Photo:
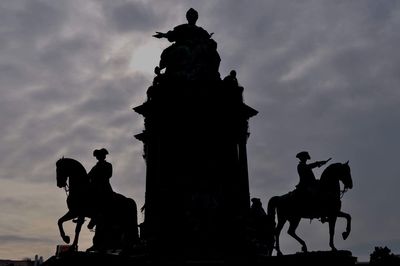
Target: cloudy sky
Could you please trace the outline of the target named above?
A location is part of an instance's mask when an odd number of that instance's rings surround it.
[[[400,2],[395,0],[302,0],[298,1],[266,0],[177,1],[102,0],[2,0],[0,4],[0,179],[0,258],[23,258],[38,254],[47,258],[54,254],[56,245],[62,243],[55,221],[67,211],[64,191],[55,186],[55,163],[62,155],[80,160],[88,170],[96,163],[91,151],[105,146],[110,152],[108,159],[114,166],[113,186],[116,191],[134,198],[140,207],[144,202],[145,166],[142,156],[142,144],[132,137],[143,129],[143,119],[130,109],[145,101],[145,93],[153,78],[152,69],[158,64],[160,53],[170,43],[150,37],[156,31],[166,31],[179,24],[185,23],[185,11],[192,6],[199,11],[198,25],[213,33],[222,59],[220,72],[223,77],[232,69],[237,69],[239,82],[245,89],[245,102],[260,112],[250,123],[251,136],[248,142],[248,153],[251,196],[261,198],[265,207],[269,198],[292,190],[298,181],[296,152],[307,149],[314,160],[333,158],[334,162],[350,161],[355,188],[343,197],[343,209],[353,216],[353,230],[348,240],[343,241],[339,235],[345,228],[344,220],[337,223],[336,248],[351,250],[360,260],[366,260],[375,246],[388,246],[395,253],[400,253],[400,192],[400,172],[398,163],[400,147],[400,89],[400,36]],[[303,219],[297,232],[307,241],[310,250],[328,250],[328,225]],[[298,243],[288,237],[285,228],[281,240],[282,252],[291,253],[301,250]],[[90,246],[92,234],[85,227],[79,247],[83,250]],[[67,228],[72,234],[73,228],[70,224]],[[318,177],[323,169],[315,171]]]

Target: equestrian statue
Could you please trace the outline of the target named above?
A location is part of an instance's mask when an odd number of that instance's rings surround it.
[[[86,217],[91,219],[88,225],[89,230],[95,228],[95,234],[93,240],[93,246],[87,251],[94,251],[105,252],[108,250],[121,250],[128,253],[139,240],[137,217],[137,207],[135,201],[113,191],[112,190],[108,180],[110,173],[107,169],[112,171],[111,165],[105,161],[105,155],[109,153],[104,149],[99,150],[95,150],[94,155],[99,161],[88,174],[80,162],[70,158],[62,158],[57,161],[56,166],[56,170],[57,186],[66,190],[67,194],[67,200],[68,212],[58,220],[58,225],[61,237],[66,243],[70,243],[70,238],[65,232],[63,228],[63,223],[70,220],[76,223],[75,234],[71,247],[73,249],[77,249],[78,241],[81,228],[85,221]]]
[[[329,245],[332,251],[336,251],[334,243],[335,224],[338,217],[345,218],[347,222],[346,231],[342,233],[343,239],[347,239],[351,230],[351,216],[347,213],[341,211],[341,198],[345,192],[353,187],[349,162],[343,163],[334,163],[328,166],[322,173],[320,180],[316,180],[312,172],[312,168],[322,166],[330,160],[315,162],[307,165],[306,161],[311,158],[307,152],[300,152],[296,157],[300,159],[298,170],[300,177],[300,182],[295,190],[284,195],[272,197],[268,202],[267,215],[274,220],[277,216],[277,223],[274,232],[276,255],[283,255],[280,249],[279,240],[280,233],[286,222],[289,221],[289,225],[288,234],[298,241],[301,245],[302,252],[307,252],[307,246],[304,240],[296,234],[296,230],[302,218],[312,219],[317,218],[323,223],[328,221],[329,227]],[[271,256],[273,245],[267,253]],[[344,189],[341,190],[340,182],[343,183]]]

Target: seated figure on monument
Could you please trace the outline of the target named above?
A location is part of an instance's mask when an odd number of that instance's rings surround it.
[[[255,247],[258,252],[265,253],[269,250],[272,250],[274,242],[273,233],[273,229],[275,226],[275,222],[273,218],[267,215],[267,214],[263,208],[260,198],[252,198],[251,201],[252,203],[250,208],[249,219],[249,226],[250,232],[249,234],[250,240]],[[269,253],[266,255],[270,255]]]
[[[243,102],[243,94],[244,88],[240,86],[239,85],[237,78],[237,73],[235,70],[231,70],[229,75],[224,78],[223,81],[226,92],[225,93],[228,99],[228,101],[230,101],[234,103],[239,104]]]
[[[173,30],[167,32],[167,33],[158,32],[152,37],[161,38],[167,38],[169,41],[174,43],[163,51],[161,55],[160,65],[160,69],[166,68],[166,74],[174,76],[176,78],[186,80],[200,80],[206,78],[219,78],[218,69],[221,60],[216,50],[217,48],[217,43],[211,39],[212,34],[210,34],[202,28],[196,25],[196,22],[198,18],[198,12],[192,8],[187,11],[186,16],[188,23],[176,26]]]
[[[152,85],[149,87],[146,93],[147,95],[147,100],[149,101],[154,100],[155,97],[157,97],[157,93],[158,95],[160,89],[159,88],[163,80],[163,74],[161,74],[161,70],[160,67],[156,66],[154,70],[154,72],[156,76],[154,77]]]
[[[198,12],[192,8],[187,11],[186,16],[188,23],[186,24],[182,24],[177,26],[172,30],[166,33],[158,32],[153,36],[157,38],[167,38],[171,42],[175,42],[179,44],[186,42],[191,42],[195,43],[205,41],[211,38],[212,34],[210,34],[202,28],[196,25],[198,17]]]
[[[229,75],[227,76],[223,79],[224,83],[226,83],[226,85],[231,87],[235,87],[239,86],[237,79],[237,74],[235,70],[231,70]]]

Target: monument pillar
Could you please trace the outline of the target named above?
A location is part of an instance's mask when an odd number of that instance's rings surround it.
[[[217,50],[217,44],[205,30],[197,26],[188,17],[188,24],[179,25],[167,33],[157,33],[155,37],[160,38],[165,37],[174,42],[171,46],[165,49],[161,56],[160,65],[156,67],[154,80],[147,92],[148,100],[133,110],[145,117],[145,130],[135,137],[144,143],[144,156],[147,168],[146,177],[145,216],[141,231],[141,237],[148,243],[149,251],[161,256],[174,254],[187,257],[218,258],[246,253],[246,222],[250,206],[246,148],[249,118],[258,113],[243,102],[243,88],[237,83],[236,76],[229,76],[222,80],[218,71],[220,59]]]

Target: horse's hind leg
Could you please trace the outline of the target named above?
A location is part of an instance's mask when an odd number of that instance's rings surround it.
[[[329,241],[329,246],[331,247],[332,251],[336,251],[337,250],[335,246],[334,245],[334,240],[335,228],[337,217],[335,216],[330,216],[329,218],[328,216],[329,224],[329,236],[330,234]]]
[[[302,246],[302,250],[303,252],[307,252],[307,247],[305,241],[304,241],[296,234],[296,230],[300,222],[301,218],[295,218],[289,220],[289,228],[287,232],[287,233],[299,242]]]
[[[275,230],[274,234],[275,238],[275,247],[278,256],[282,255],[282,253],[280,249],[280,245],[279,240],[281,231],[283,227],[286,222],[286,219],[283,219],[278,216],[278,222],[276,227]]]
[[[340,217],[345,218],[347,222],[346,227],[346,231],[342,233],[342,236],[344,240],[346,240],[350,233],[351,229],[351,218],[350,214],[342,212],[341,210],[338,215],[338,217]]]
[[[63,223],[72,219],[76,217],[76,215],[75,215],[69,211],[67,213],[58,220],[58,225],[60,233],[61,238],[62,236],[63,241],[67,243],[67,245],[70,241],[70,237],[69,236],[65,234],[65,232],[63,228]]]

